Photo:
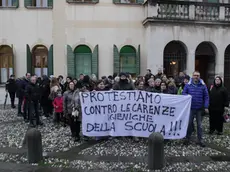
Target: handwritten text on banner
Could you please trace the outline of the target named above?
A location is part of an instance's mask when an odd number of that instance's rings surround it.
[[[163,135],[165,139],[180,139],[186,137],[191,104],[191,96],[187,96],[163,94],[159,94],[136,90],[132,91],[114,91],[92,92],[83,92],[80,94],[83,118],[82,125],[83,135],[90,136],[126,136],[147,137],[154,132],[159,132]]]

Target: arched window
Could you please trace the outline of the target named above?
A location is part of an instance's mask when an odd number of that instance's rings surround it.
[[[173,76],[173,77],[177,76],[179,72],[183,72],[186,68],[186,60],[187,54],[185,46],[182,42],[178,41],[170,41],[166,46],[164,50],[164,69],[165,69],[164,73],[168,76]]]
[[[82,73],[86,75],[91,75],[92,73],[92,52],[90,48],[88,46],[84,45],[80,45],[78,46],[74,49],[75,61],[75,76],[77,77]]]
[[[34,72],[37,76],[48,75],[48,49],[43,45],[38,45],[34,47],[32,51],[32,63],[34,68]]]
[[[14,62],[13,51],[11,47],[7,45],[4,45],[0,46],[0,77],[1,75],[0,81],[1,83],[5,83],[8,79],[10,75],[14,73],[13,71],[14,69]]]
[[[202,42],[197,46],[195,54],[195,70],[199,71],[201,76],[201,80],[202,78],[208,86],[209,85],[213,84],[213,79],[215,75],[215,55],[216,57],[215,49],[216,49],[214,44],[210,42]]]
[[[122,47],[120,51],[120,71],[123,72],[127,72],[134,76],[136,75],[136,49],[133,47],[129,45],[125,45],[127,46]]]

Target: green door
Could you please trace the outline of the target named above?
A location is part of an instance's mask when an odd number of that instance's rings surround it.
[[[77,77],[82,73],[86,75],[91,75],[92,73],[92,53],[76,53],[75,56],[76,73],[76,77]]]

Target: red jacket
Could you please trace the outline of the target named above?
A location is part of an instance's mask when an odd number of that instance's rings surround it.
[[[61,113],[62,111],[63,113],[63,97],[56,97],[53,102],[53,106],[55,110],[55,112]]]

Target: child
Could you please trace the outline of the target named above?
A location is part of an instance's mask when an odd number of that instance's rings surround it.
[[[60,122],[60,120],[63,116],[63,99],[62,92],[59,88],[57,91],[57,98],[56,96],[53,102],[53,106],[55,111],[55,118],[57,123],[59,124]]]

